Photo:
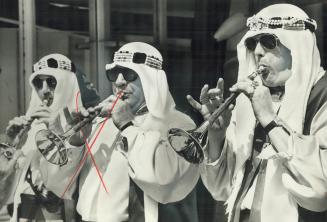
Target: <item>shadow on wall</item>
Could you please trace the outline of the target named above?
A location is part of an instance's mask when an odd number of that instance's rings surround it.
[[[86,79],[86,75],[80,70],[78,68],[76,74],[80,90],[81,97],[83,105],[85,108],[92,107],[96,106],[99,102],[100,98],[98,93],[96,89],[93,84]]]
[[[224,84],[224,96],[225,98],[229,96],[230,95],[229,88],[236,83],[238,74],[238,68],[239,64],[237,58],[238,57],[233,57],[225,62],[224,65],[223,70],[224,70],[223,74]]]

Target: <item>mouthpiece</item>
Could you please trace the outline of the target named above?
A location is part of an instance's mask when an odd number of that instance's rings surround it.
[[[248,79],[253,81],[258,75],[263,75],[268,74],[269,71],[267,67],[260,65],[262,66],[259,66],[257,70],[252,73],[247,77]]]
[[[261,66],[258,67],[258,71],[259,75],[263,75],[268,74],[269,71],[267,67],[261,65]]]
[[[123,100],[127,99],[127,95],[122,91],[118,92],[118,97],[119,97]]]
[[[48,105],[48,101],[49,100],[45,99],[42,101],[42,105],[47,106]]]

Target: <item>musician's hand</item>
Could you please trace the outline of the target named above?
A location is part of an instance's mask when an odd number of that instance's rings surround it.
[[[64,131],[63,126],[62,128],[60,117],[60,113],[58,112],[53,112],[50,108],[45,106],[45,107],[42,108],[37,110],[31,114],[32,117],[36,119],[37,119],[36,122],[38,124],[42,123],[46,125],[47,128],[51,131],[56,133],[57,134],[62,134]]]
[[[264,86],[259,84],[258,82],[246,79],[238,82],[230,88],[231,93],[232,92],[241,92],[245,94],[250,100],[251,101],[254,113],[257,119],[261,124],[263,126],[265,126],[271,121],[275,118],[275,112],[273,108],[272,98],[270,92],[268,88]]]
[[[41,121],[49,121],[50,117],[53,112],[49,107],[44,104],[42,104],[36,107],[33,107],[30,116],[33,119],[37,119]]]
[[[37,188],[40,192],[42,189],[42,187],[44,184],[42,176],[40,169],[31,169],[32,173],[31,176],[32,174],[32,184],[37,187]]]
[[[52,131],[58,134],[62,134],[64,130],[63,129],[61,125],[59,112],[53,112],[49,107],[44,104],[41,104],[41,105],[37,107],[33,110],[32,111],[30,115],[32,119],[36,119],[36,123],[44,123],[50,131]]]
[[[101,112],[99,114],[100,117],[111,117],[111,116],[116,99],[116,96],[114,95],[110,95],[109,97],[104,100],[95,107],[93,108],[89,108],[88,111],[97,111]]]
[[[4,180],[9,177],[12,176],[15,170],[18,159],[23,158],[23,152],[20,150],[16,150],[14,153],[12,158],[8,160],[2,153],[0,156],[0,179],[4,179]]]
[[[188,94],[187,99],[191,106],[195,109],[200,112],[205,120],[208,120],[213,112],[218,108],[223,101],[223,91],[224,91],[223,87],[224,83],[223,79],[219,78],[217,84],[216,88],[210,89],[209,89],[208,85],[204,85],[201,91],[200,98],[200,103],[198,102],[189,95]],[[234,106],[230,105],[226,111],[220,116],[217,119],[209,128],[209,130],[221,131],[221,130],[225,131],[230,122],[231,114],[231,112]]]
[[[78,112],[74,111],[70,113],[67,107],[64,110],[64,114],[66,119],[67,125],[66,123],[65,131],[68,131],[85,118],[92,114],[89,112],[82,107]],[[88,123],[84,127],[69,138],[69,143],[74,146],[79,146],[83,145],[91,133],[92,127],[92,123]]]
[[[0,155],[0,207],[4,205],[9,197],[14,186],[13,182],[14,182],[15,169],[17,164],[17,160],[23,158],[23,154],[21,150],[17,150],[13,155],[12,159],[8,160],[4,155]]]
[[[127,123],[133,120],[134,118],[130,105],[125,101],[121,99],[117,100],[117,96],[116,95],[112,95],[98,105],[103,108],[101,108],[100,116],[107,116],[110,114],[114,123],[119,130],[122,127]]]
[[[200,99],[201,106],[197,105],[196,101],[190,96],[188,94],[187,98],[191,106],[201,113],[202,114],[204,119],[208,119],[211,113],[215,111],[218,106],[222,103],[223,99],[223,86],[224,82],[223,79],[219,78],[217,84],[216,88],[209,89],[209,87],[206,83],[201,90]]]
[[[29,117],[25,116],[22,116],[18,117],[13,118],[15,119],[10,120],[6,129],[6,133],[8,137],[12,140],[16,139],[15,138],[18,134],[23,128],[24,126],[28,125],[31,121],[32,119]]]
[[[42,176],[41,171],[42,167],[44,167],[45,166],[41,166],[41,162],[45,160],[44,159],[41,154],[40,152],[34,152],[30,163],[31,177],[32,182],[33,186],[35,186],[36,189],[41,190],[42,186],[44,183],[43,181],[47,179],[48,175],[47,174]]]

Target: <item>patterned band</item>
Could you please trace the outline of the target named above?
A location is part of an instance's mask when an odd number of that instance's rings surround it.
[[[266,18],[258,17],[255,15],[247,19],[247,28],[248,26],[251,31],[256,31],[264,29],[271,29],[282,28],[288,30],[292,30],[299,31],[303,30],[308,29],[312,32],[313,32],[317,29],[317,25],[315,20],[308,18],[285,17],[273,17],[268,19]]]
[[[46,60],[41,60],[38,62],[34,64],[33,68],[33,72],[35,72],[45,68],[55,68],[64,70],[69,71],[75,73],[76,71],[75,65],[72,62],[68,61],[61,60],[57,60],[53,58],[50,58]]]
[[[162,65],[163,61],[158,58],[154,56],[148,55],[144,53],[135,52],[135,53],[127,51],[119,51],[115,52],[113,61],[116,62],[130,62],[138,64],[144,64],[152,68],[154,68],[160,70],[162,69]]]

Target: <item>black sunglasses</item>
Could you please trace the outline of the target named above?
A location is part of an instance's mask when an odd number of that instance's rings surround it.
[[[134,70],[124,67],[120,66],[115,66],[115,67],[109,70],[106,70],[106,75],[109,81],[111,82],[115,82],[117,79],[119,74],[121,73],[126,81],[131,82],[137,79],[138,75],[137,74]]]
[[[48,88],[55,89],[56,85],[57,85],[57,81],[53,76],[49,76],[42,78],[41,78],[38,76],[36,76],[32,81],[33,84],[36,89],[41,89],[43,86],[43,81],[46,81],[48,86],[50,87]]]
[[[272,34],[261,34],[263,35],[259,35],[252,37],[250,37],[245,40],[245,45],[248,50],[253,51],[254,51],[259,41],[264,48],[271,50],[277,47],[279,41],[278,37]]]

